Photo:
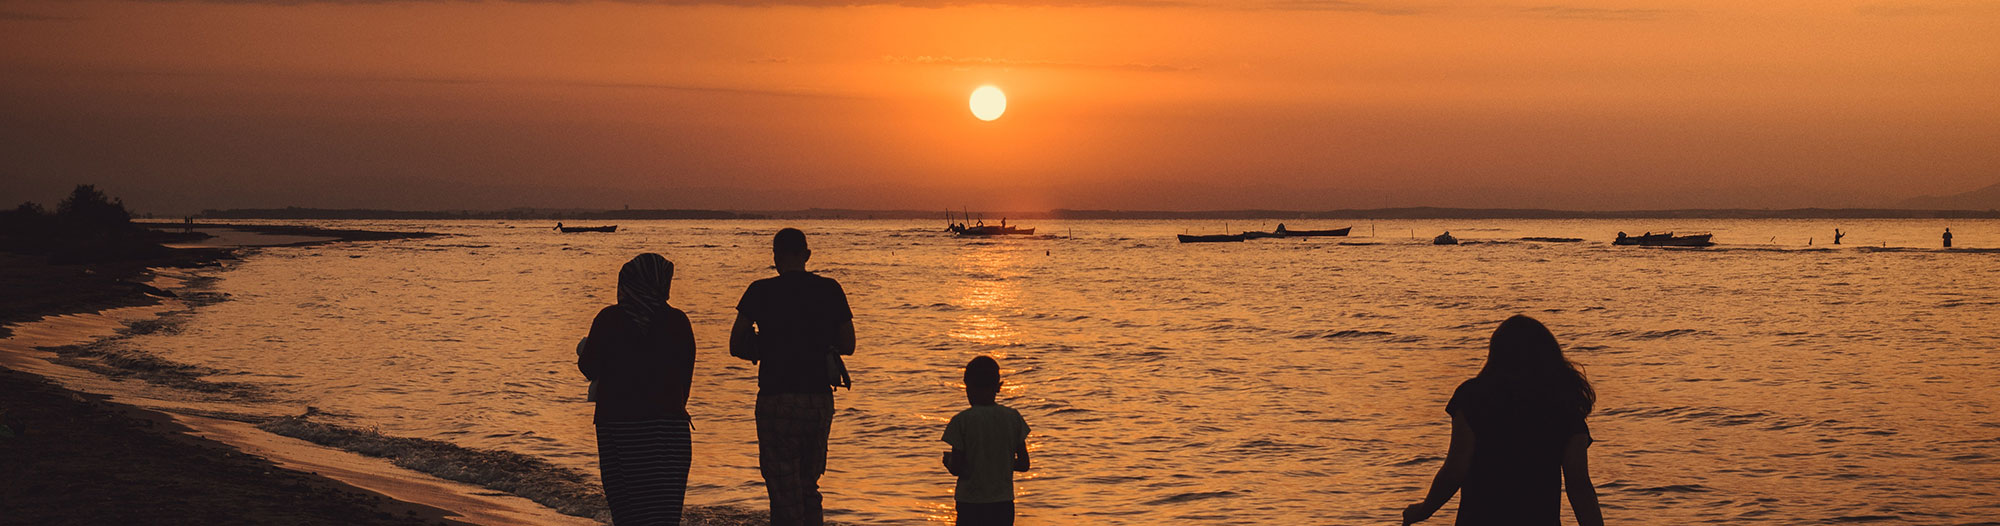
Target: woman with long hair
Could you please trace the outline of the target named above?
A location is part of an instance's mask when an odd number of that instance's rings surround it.
[[[1462,496],[1456,523],[1461,526],[1490,525],[1558,525],[1562,494],[1566,491],[1578,523],[1584,526],[1602,526],[1603,520],[1587,465],[1587,449],[1593,440],[1584,421],[1595,403],[1595,391],[1576,365],[1565,358],[1555,336],[1540,321],[1519,314],[1504,321],[1490,337],[1488,361],[1478,375],[1460,385],[1445,409],[1452,418],[1452,433],[1448,453],[1425,499],[1403,510],[1404,525],[1426,520],[1459,492]]]
[[[695,346],[688,317],[667,302],[674,265],[658,254],[644,253],[625,264],[619,275],[617,303],[600,310],[579,352],[579,368],[592,383],[591,398],[596,402],[595,421],[604,491],[615,523],[621,525],[679,525],[690,461],[690,421],[686,409],[695,358]]]

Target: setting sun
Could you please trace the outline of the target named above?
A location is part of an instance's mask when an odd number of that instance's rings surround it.
[[[970,96],[970,109],[975,116],[984,121],[991,121],[997,119],[1005,112],[1007,103],[1005,94],[998,88],[990,85],[977,88]]]

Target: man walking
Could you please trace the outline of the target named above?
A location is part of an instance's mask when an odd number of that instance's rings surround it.
[[[752,282],[737,306],[738,314],[730,339],[730,354],[758,364],[758,393],[755,411],[760,467],[770,499],[770,516],[773,526],[819,525],[823,523],[822,499],[817,482],[826,469],[828,439],[833,412],[833,385],[845,385],[845,369],[838,357],[855,351],[855,332],[850,308],[839,282],[804,270],[811,253],[802,230],[786,227],[773,237],[773,257],[778,276]]]

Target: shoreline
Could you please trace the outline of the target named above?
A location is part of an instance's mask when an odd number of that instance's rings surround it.
[[[120,381],[122,371],[76,368],[68,356],[42,347],[85,346],[119,338],[128,324],[170,313],[176,303],[193,308],[175,293],[154,286],[160,270],[214,268],[242,258],[238,249],[266,246],[303,246],[340,242],[435,237],[442,234],[250,226],[255,235],[314,237],[307,241],[174,249],[164,257],[82,264],[56,264],[31,253],[0,252],[0,268],[9,275],[1,285],[11,292],[0,303],[0,338],[5,340],[0,372],[0,460],[32,476],[0,480],[0,501],[9,502],[9,516],[31,523],[54,522],[188,524],[282,522],[308,524],[597,524],[594,520],[562,514],[522,498],[397,467],[388,460],[335,449],[261,430],[251,423],[137,404],[64,384],[63,380]],[[204,227],[238,229],[239,225],[200,225]]]

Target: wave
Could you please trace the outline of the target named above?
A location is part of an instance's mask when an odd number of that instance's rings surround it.
[[[1235,497],[1238,493],[1231,491],[1217,491],[1213,492],[1194,492],[1177,494],[1166,497],[1145,502],[1144,505],[1152,506],[1181,503],[1209,499]]]

